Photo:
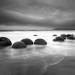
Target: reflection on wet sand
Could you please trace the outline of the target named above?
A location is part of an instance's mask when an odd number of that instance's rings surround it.
[[[53,65],[58,63],[64,59],[64,55],[63,55],[59,53],[54,50],[50,51],[50,54],[48,50],[51,48],[39,46],[32,46],[34,47],[29,47],[29,51],[27,47],[27,49],[13,49],[10,47],[4,49],[0,49],[1,52],[0,53],[1,54],[0,57],[0,71],[1,75],[40,75],[45,73],[47,69],[48,66]]]
[[[74,57],[70,56],[72,57],[68,56],[66,57],[65,57],[63,61],[55,65],[53,65],[49,67],[48,67],[47,71],[42,75],[75,75],[75,57],[73,56]]]

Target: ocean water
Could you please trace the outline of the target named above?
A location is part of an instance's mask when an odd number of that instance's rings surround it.
[[[32,45],[34,46],[29,46],[25,49],[12,49],[12,47],[11,46],[7,48],[1,49],[0,50],[0,74],[3,75],[75,75],[75,40],[67,40],[63,42],[53,42],[53,39],[56,37],[52,35],[55,34],[59,35],[58,36],[62,34],[74,34],[75,36],[75,31],[9,31],[7,32],[0,32],[0,37],[8,37],[12,42],[12,44],[17,41],[19,41],[24,38],[29,38],[33,40],[34,41],[38,38],[42,38],[46,40],[47,42],[47,46],[38,46]],[[36,35],[35,34],[39,36],[34,36],[32,35]]]

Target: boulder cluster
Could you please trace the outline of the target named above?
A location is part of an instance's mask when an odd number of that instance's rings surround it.
[[[4,37],[0,37],[0,48],[4,47],[8,47],[11,46],[13,48],[18,49],[25,48],[29,45],[34,45],[32,44],[37,45],[47,45],[47,43],[44,39],[40,38],[37,39],[33,42],[31,39],[27,38],[23,39],[19,41],[16,41],[13,45],[12,43],[8,38]]]
[[[34,43],[31,39],[27,38],[25,38],[19,41],[16,41],[13,45],[10,39],[6,37],[0,37],[0,48],[3,48],[11,46],[11,47],[16,49],[25,48],[30,45],[47,45],[47,43],[44,39],[40,38],[35,39]],[[52,40],[55,42],[64,42],[66,39],[71,40],[75,40],[75,36],[72,34],[62,34],[59,36],[58,37],[55,33],[53,36],[57,36]],[[36,36],[36,35],[35,34],[35,36]]]
[[[66,40],[66,39],[71,40],[75,40],[75,36],[72,34],[61,34],[60,36],[54,37],[56,38],[52,40],[55,42],[62,42]]]

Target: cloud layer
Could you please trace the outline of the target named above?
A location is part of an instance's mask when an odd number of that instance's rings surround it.
[[[47,30],[52,29],[65,29],[66,26],[66,29],[71,29],[69,28],[73,29],[72,28],[74,29],[75,27],[74,23],[75,24],[74,20],[75,22],[75,0],[37,0],[39,1],[35,0],[15,0],[17,1],[11,0],[0,0],[0,22],[1,26],[0,27],[3,25],[2,29],[3,28],[4,30],[7,25],[10,26],[14,25],[17,26],[19,25],[24,26],[25,29],[32,30],[39,30],[39,27],[40,29],[41,31],[41,28],[44,30],[45,28],[46,30],[49,29]],[[31,25],[30,27],[33,27],[30,29],[31,28],[27,28],[30,26],[27,25]],[[19,26],[18,29],[20,29]],[[36,26],[34,27],[32,26]],[[42,27],[40,28],[40,27],[40,26]]]

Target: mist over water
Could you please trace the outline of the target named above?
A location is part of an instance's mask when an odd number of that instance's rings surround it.
[[[38,46],[32,45],[34,46],[28,46],[27,48],[23,49],[13,49],[10,47],[2,49],[0,49],[0,71],[1,75],[40,75],[44,74],[47,70],[47,68],[60,62],[62,62],[62,60],[63,60],[65,56],[74,56],[74,49],[75,49],[74,45],[75,41],[70,41],[68,40],[62,43],[56,42],[58,43],[55,43],[51,40],[56,37],[51,36],[54,34],[55,34],[59,35],[63,33],[67,34],[68,33],[75,33],[73,30],[73,32],[65,31],[67,32],[63,31],[65,32],[60,31],[62,32],[58,31],[57,32],[55,31],[39,31],[25,32],[15,31],[17,32],[13,31],[15,32],[0,32],[0,36],[7,37],[13,42],[11,43],[17,42],[15,41],[19,41],[24,38],[29,38],[33,40],[33,41],[38,38],[42,38],[46,40],[48,44],[46,45],[48,46]],[[36,34],[39,36],[34,36],[32,35]]]
[[[47,43],[47,45],[46,46],[38,45],[34,45],[34,44],[23,49],[16,49],[12,48],[12,46],[5,48],[0,48],[0,75],[75,75],[75,40],[69,40],[67,39],[63,42],[54,42],[53,39],[57,36],[53,36],[53,34],[59,36],[62,34],[74,34],[75,37],[75,31],[72,30],[75,30],[75,0],[0,0],[0,37],[6,37],[11,40],[12,44],[13,44],[18,41],[20,41],[25,38],[29,38],[30,39],[34,42],[36,39],[40,38],[44,39]],[[59,31],[49,31],[51,30],[61,30]],[[33,35],[37,35],[38,36],[33,36]],[[24,30],[26,31],[23,31]]]
[[[39,75],[40,75],[44,74],[47,70],[48,67],[52,65],[54,65],[58,63],[64,59],[64,55],[62,55],[59,53],[53,54],[49,54],[43,51],[40,51],[42,49],[43,48],[39,49],[37,48],[39,47],[35,48],[37,49],[34,51],[32,51],[34,49],[32,48],[31,47],[32,50],[31,51],[27,51],[25,50],[27,49],[21,49],[17,50],[14,54],[14,51],[11,51],[14,49],[8,48],[3,50],[1,49],[2,52],[0,52],[1,53],[3,54],[1,55],[0,56],[0,67],[1,65],[0,70],[1,68],[0,72],[2,75],[6,75],[4,74],[9,75],[7,74],[12,75],[36,75],[34,74]],[[42,50],[46,50],[48,49],[44,49]],[[36,50],[37,50],[39,50],[39,51],[37,51]]]

